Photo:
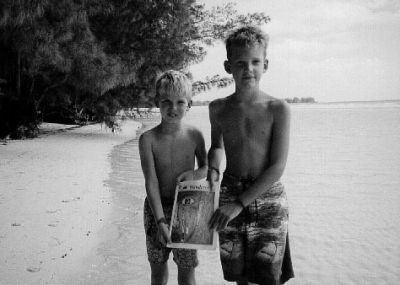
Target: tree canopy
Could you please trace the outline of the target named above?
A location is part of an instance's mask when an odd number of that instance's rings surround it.
[[[186,72],[191,64],[200,62],[206,54],[206,46],[224,38],[229,30],[240,25],[250,24],[259,25],[269,22],[270,18],[262,13],[240,15],[233,4],[229,3],[209,9],[193,0],[122,0],[64,0],[54,1],[42,0],[28,1],[2,0],[0,4],[0,116],[1,122],[0,137],[11,135],[18,136],[22,133],[34,135],[37,124],[42,120],[62,122],[76,122],[91,118],[100,121],[124,108],[153,106],[155,80],[165,70],[174,69]],[[213,76],[209,80],[195,82],[194,87],[197,92],[214,85],[225,86],[232,81],[228,78]]]

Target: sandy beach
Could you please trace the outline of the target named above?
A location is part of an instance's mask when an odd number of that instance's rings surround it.
[[[141,171],[137,137],[142,133],[139,128],[153,122],[126,122],[121,131],[114,134],[99,125],[93,125],[56,132],[61,126],[43,126],[49,132],[33,140],[10,141],[0,145],[0,284],[129,284],[133,285],[150,284],[150,267],[147,261],[143,223],[144,179]],[[398,173],[400,166],[400,130],[396,127],[400,121],[399,104],[382,104],[344,104],[301,106],[293,107],[291,148],[286,171],[282,178],[289,200],[289,231],[293,263],[296,277],[285,284],[291,285],[382,284],[396,285],[400,277],[400,230],[398,226],[400,213],[400,180]],[[199,251],[200,264],[196,271],[198,285],[222,285],[233,284],[223,280],[217,251]],[[197,126],[204,132],[207,148],[210,144],[206,106],[191,109],[187,121]],[[170,284],[176,284],[176,266],[170,257]]]
[[[71,276],[88,271],[90,265],[85,262],[85,258],[93,254],[94,250],[100,241],[99,234],[111,213],[112,203],[112,194],[104,181],[108,178],[111,167],[109,155],[115,146],[134,138],[141,124],[132,120],[123,124],[122,131],[114,133],[99,124],[64,130],[62,125],[46,124],[41,127],[43,133],[37,139],[10,141],[0,144],[0,284],[54,284],[69,283]]]

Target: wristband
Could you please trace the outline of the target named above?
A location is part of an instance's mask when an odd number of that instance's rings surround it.
[[[163,217],[157,220],[157,225],[161,223],[167,224],[167,222],[165,218],[166,217]]]
[[[210,166],[209,168],[208,166],[208,171],[215,170],[219,176],[220,174],[220,172],[218,168]]]
[[[240,197],[236,197],[235,202],[236,203],[238,203],[244,210],[246,207],[243,203],[239,198]]]

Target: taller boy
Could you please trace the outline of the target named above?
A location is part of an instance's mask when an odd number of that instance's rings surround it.
[[[235,85],[235,92],[226,98],[214,100],[209,107],[211,127],[211,147],[208,155],[209,161],[208,177],[213,187],[219,179],[219,167],[225,148],[226,160],[226,167],[221,184],[220,205],[210,220],[210,227],[219,230],[221,261],[225,280],[235,281],[239,284],[248,284],[252,282],[258,284],[282,284],[294,276],[293,272],[287,235],[288,223],[288,205],[283,185],[279,181],[284,171],[288,154],[289,144],[290,108],[284,101],[271,97],[259,89],[259,80],[269,65],[265,55],[269,37],[256,27],[247,26],[236,30],[226,40],[227,59],[224,63],[225,70],[234,77]]]

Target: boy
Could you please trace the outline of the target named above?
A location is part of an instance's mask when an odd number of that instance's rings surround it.
[[[191,97],[192,87],[190,81],[184,74],[177,71],[167,71],[156,81],[156,103],[160,110],[162,119],[160,124],[142,134],[139,140],[139,147],[142,169],[144,174],[147,196],[144,207],[144,220],[146,235],[146,242],[148,257],[151,267],[151,284],[166,284],[168,280],[168,273],[167,262],[171,249],[166,247],[166,242],[170,241],[168,225],[171,217],[176,184],[182,181],[206,178],[207,166],[207,157],[204,139],[200,131],[193,127],[182,124],[182,120],[191,105]],[[174,259],[178,267],[178,284],[195,284],[195,268],[198,264],[196,250],[180,249],[173,249]],[[198,168],[194,171],[195,159],[197,159]]]
[[[269,37],[256,27],[243,27],[233,32],[226,40],[227,59],[224,63],[225,70],[234,77],[235,85],[235,92],[226,98],[214,100],[209,106],[211,129],[211,146],[208,156],[209,160],[208,179],[214,188],[219,178],[219,166],[225,150],[226,157],[226,167],[221,184],[220,205],[210,220],[210,228],[215,228],[219,231],[220,245],[220,256],[225,280],[235,281],[239,284],[248,284],[252,282],[258,284],[281,284],[294,276],[290,256],[289,246],[287,242],[288,208],[285,191],[279,180],[284,170],[288,154],[289,140],[290,110],[285,102],[269,96],[259,89],[259,80],[269,65],[265,55]]]

